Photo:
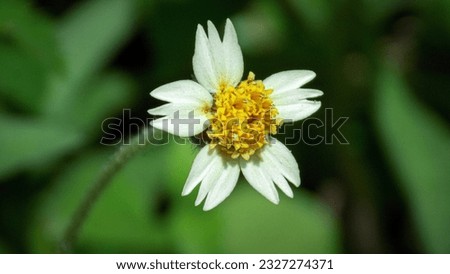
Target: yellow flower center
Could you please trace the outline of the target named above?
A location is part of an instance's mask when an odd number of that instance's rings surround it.
[[[282,120],[276,118],[278,112],[269,96],[272,92],[272,89],[266,89],[261,80],[255,80],[255,76],[251,71],[247,79],[239,83],[236,87],[223,85],[215,95],[209,118],[210,124],[207,134],[210,140],[210,148],[218,148],[223,152],[235,159],[240,156],[246,160],[268,142],[266,136],[269,134],[275,134]]]

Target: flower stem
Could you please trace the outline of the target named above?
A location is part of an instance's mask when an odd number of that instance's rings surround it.
[[[128,160],[136,154],[140,150],[150,143],[148,138],[153,130],[153,128],[148,128],[146,127],[138,134],[132,138],[128,144],[124,144],[117,150],[109,161],[105,165],[97,178],[84,198],[72,217],[68,226],[64,232],[63,237],[58,247],[60,253],[70,253],[81,229],[95,203],[102,193],[111,182],[113,177],[124,167]]]

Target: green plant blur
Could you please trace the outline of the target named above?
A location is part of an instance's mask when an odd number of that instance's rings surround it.
[[[254,0],[232,1],[182,0],[92,0],[74,1],[52,0],[1,0],[0,8],[0,253],[53,253],[76,207],[118,145],[101,145],[100,141],[112,117],[119,121],[123,140],[138,132],[138,119],[150,121],[146,110],[161,103],[147,95],[152,89],[169,82],[192,77],[192,59],[196,26],[211,19],[222,32],[226,18],[230,18],[235,25],[244,55],[245,73],[252,70],[260,80],[278,71],[293,69],[311,69],[319,75],[309,87],[323,89],[322,108],[312,116],[325,122],[325,109],[332,108],[334,122],[340,117],[349,117],[339,129],[349,144],[343,144],[322,126],[310,134],[324,136],[327,141],[312,146],[302,142],[289,146],[299,163],[302,181],[293,199],[282,197],[280,205],[272,205],[241,179],[231,196],[210,213],[194,206],[195,194],[181,198],[181,191],[196,152],[193,144],[180,145],[174,140],[163,146],[150,146],[130,161],[99,199],[82,230],[74,252],[87,253],[450,253],[450,136],[449,125],[450,93],[450,1],[300,0]],[[309,123],[296,122],[295,127],[305,129]],[[292,126],[286,129],[287,134],[293,133]]]

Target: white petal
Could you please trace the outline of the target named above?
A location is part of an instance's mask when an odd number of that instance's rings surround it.
[[[225,69],[224,70],[224,74],[227,82],[234,86],[236,86],[240,81],[242,77],[244,68],[243,58],[241,49],[238,43],[238,40],[236,32],[231,20],[227,19],[225,27],[224,37],[223,42],[223,57]]]
[[[220,78],[224,73],[224,57],[223,46],[217,30],[214,25],[211,21],[207,21],[208,29],[208,37],[210,49],[213,57],[213,64],[218,77]]]
[[[205,211],[213,208],[219,204],[230,195],[236,184],[239,176],[240,171],[238,163],[235,160],[225,161],[217,150],[211,150],[206,145],[199,153],[195,159],[186,183],[182,192],[182,196],[189,195],[197,185],[201,183],[198,195],[194,205],[198,205],[206,198],[204,209]]]
[[[213,187],[215,183],[219,180],[222,173],[225,168],[225,164],[220,154],[216,150],[212,150],[210,158],[211,164],[209,165],[207,174],[204,177],[201,183],[199,191],[196,199],[195,204],[197,206],[203,201]]]
[[[284,120],[289,120],[293,122],[303,119],[313,114],[319,109],[321,105],[320,101],[301,100],[299,101],[294,101],[290,104],[278,105],[275,102],[275,107],[277,108],[279,117],[280,117]]]
[[[213,53],[211,50],[210,43],[202,26],[198,24],[196,35],[195,50],[193,58],[193,68],[195,76],[198,82],[210,92],[216,92],[219,88],[219,73],[216,69]]]
[[[235,161],[227,161],[225,166],[226,167],[222,168],[220,177],[217,180],[213,181],[212,187],[209,191],[203,209],[206,211],[211,209],[215,207],[228,197],[236,186],[240,172],[239,164]]]
[[[162,86],[152,91],[150,95],[160,100],[167,101],[170,103],[148,110],[151,115],[162,115],[164,117],[151,121],[151,125],[154,127],[182,137],[189,137],[201,133],[208,125],[208,120],[204,111],[205,107],[212,107],[213,99],[211,94],[196,82],[189,80],[180,80]]]
[[[220,179],[221,173],[224,168],[222,165],[218,165],[216,164],[212,166],[211,167],[209,172],[202,181],[199,190],[197,197],[195,201],[195,206],[197,206],[203,202],[203,201],[206,197],[211,189],[214,185],[214,183],[218,181]]]
[[[171,103],[165,104],[155,108],[151,109],[148,110],[148,113],[152,115],[163,116],[169,116],[173,114],[177,111],[193,111],[193,110],[201,108],[201,107],[198,103],[184,102],[179,102],[175,103]]]
[[[261,165],[259,160],[255,157],[252,157],[252,159],[248,161],[244,160],[245,159],[240,159],[240,165],[242,172],[244,176],[251,186],[270,201],[276,204],[280,203],[279,202],[279,197],[276,189],[271,179],[271,176],[267,172]]]
[[[197,185],[204,179],[206,175],[210,173],[210,167],[216,165],[216,163],[221,160],[217,154],[214,150],[210,150],[208,146],[204,146],[197,155],[192,165],[191,169],[184,187],[182,193],[183,196],[190,194]]]
[[[218,32],[212,22],[208,21],[208,37],[203,28],[199,25],[197,30],[196,39],[195,51],[193,59],[193,69],[198,82],[206,88],[209,92],[213,93],[219,90],[221,84],[236,86],[242,78],[244,66],[242,52],[239,45],[236,32],[231,22],[228,18],[225,27],[223,42],[221,41]]]
[[[267,158],[261,157],[261,162],[263,167],[267,172],[270,176],[272,180],[288,197],[292,198],[293,196],[293,192],[289,185],[289,184],[285,178],[280,171],[280,170],[275,167],[272,162],[268,161]]]
[[[276,93],[271,95],[271,98],[276,105],[282,105],[305,99],[318,97],[323,95],[323,92],[319,90],[313,89],[308,89],[298,88],[300,89],[288,90]]]
[[[157,99],[169,102],[173,102],[175,103],[180,102],[189,103],[187,102],[200,103],[206,102],[212,104],[213,99],[210,93],[203,87],[197,83],[191,80],[182,80],[169,83],[164,85],[152,91],[150,95]]]
[[[216,49],[221,49],[222,47],[222,43],[220,37],[216,28],[212,22],[210,21],[207,22],[208,30],[208,38],[211,48]]]
[[[282,92],[284,91],[296,89],[307,83],[313,79],[316,75],[313,71],[305,70],[288,70],[290,71],[285,71],[274,74],[263,80],[263,82],[266,88],[275,90],[273,92],[274,96],[278,92]]]
[[[265,146],[260,153],[260,157],[265,161],[273,165],[273,169],[277,170],[293,184],[298,187],[300,184],[300,172],[296,161],[294,157],[287,147],[277,140],[273,138],[271,138],[268,145]]]
[[[182,137],[190,137],[198,134],[204,131],[209,125],[209,121],[204,112],[200,110],[179,110],[179,111],[164,117],[151,121],[150,125],[156,128],[170,133]]]

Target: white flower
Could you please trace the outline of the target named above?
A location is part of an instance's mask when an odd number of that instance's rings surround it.
[[[200,184],[199,192],[195,204],[199,205],[206,198],[203,210],[211,210],[229,196],[236,184],[241,171],[251,186],[273,203],[278,204],[279,198],[276,186],[289,197],[293,197],[293,193],[287,181],[298,187],[300,183],[299,169],[295,159],[286,146],[269,135],[276,133],[278,127],[284,120],[297,121],[308,117],[320,108],[321,102],[306,99],[323,95],[321,90],[299,88],[315,77],[315,73],[307,70],[293,70],[276,73],[262,81],[254,79],[255,75],[250,71],[248,78],[241,81],[244,66],[242,54],[233,24],[227,19],[223,40],[221,40],[215,26],[208,20],[207,35],[202,26],[198,26],[196,34],[195,51],[193,58],[193,69],[197,82],[190,80],[181,80],[164,85],[152,91],[149,95],[169,103],[149,110],[150,114],[164,117],[151,121],[152,126],[183,137],[195,136],[201,134],[209,145],[203,147],[195,159],[181,195],[188,195]]]

